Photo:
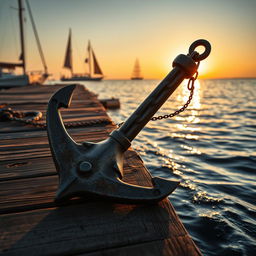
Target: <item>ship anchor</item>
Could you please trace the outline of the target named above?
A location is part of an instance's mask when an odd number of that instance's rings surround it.
[[[211,47],[208,41],[200,39],[194,42],[190,47],[187,55],[178,55],[173,62],[173,69],[127,120],[117,129],[112,132],[107,139],[98,143],[87,142],[81,143],[75,142],[66,131],[60,112],[60,107],[68,108],[71,102],[73,92],[76,86],[72,85],[66,86],[55,93],[50,100],[48,105],[46,121],[47,121],[47,132],[50,146],[55,165],[59,176],[59,186],[55,200],[58,203],[74,197],[96,197],[109,199],[115,202],[124,203],[151,203],[159,201],[165,198],[175,190],[180,182],[157,177],[152,177],[152,187],[137,186],[122,181],[123,175],[123,163],[124,153],[130,146],[132,141],[185,78],[191,78],[197,71],[198,65],[196,64],[210,55]],[[194,50],[199,46],[203,46],[205,50],[201,55]]]

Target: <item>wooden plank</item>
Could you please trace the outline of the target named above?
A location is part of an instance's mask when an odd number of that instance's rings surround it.
[[[72,200],[71,204],[57,208],[53,201],[58,184],[58,177],[50,153],[45,130],[34,127],[23,126],[14,122],[0,123],[0,251],[1,255],[100,255],[201,255],[199,251],[179,220],[173,208],[167,199],[158,204],[146,205],[122,205],[90,199],[82,200]],[[21,110],[41,110],[45,119],[46,104],[53,93],[64,85],[46,86],[19,88],[4,91],[0,98],[0,104],[6,103],[14,109]],[[62,112],[65,121],[97,119],[101,116],[108,117],[95,95],[79,85],[75,92],[71,108]],[[134,185],[151,186],[151,178],[140,158],[131,148],[125,155],[124,169],[125,175],[123,180]],[[104,139],[115,126],[111,124],[99,124],[92,126],[69,129],[69,133],[77,141],[99,141]]]
[[[1,91],[0,103],[3,104],[16,104],[32,102],[43,103],[47,103],[54,92],[63,87],[63,85],[49,86],[45,85],[47,86],[40,86],[33,88],[21,88],[17,88],[9,90],[3,91]],[[84,87],[80,85],[77,85],[76,89],[74,92],[75,101],[79,101],[81,102],[87,98],[88,101],[88,97],[92,100],[91,104],[97,96],[93,93],[89,91]]]
[[[195,249],[195,246],[192,240],[190,240],[188,235],[183,235],[185,236],[166,238],[168,239],[161,239],[154,241],[141,243],[133,245],[107,249],[102,250],[98,250],[94,252],[88,253],[82,253],[77,256],[111,256],[115,255],[126,256],[139,256],[143,255],[150,256],[154,256],[158,255],[169,256],[191,255],[195,256],[197,255],[201,255],[200,251]],[[186,241],[186,246],[183,246],[185,241]]]
[[[6,181],[16,179],[32,177],[38,177],[51,175],[56,174],[55,168],[53,165],[53,163],[49,148],[47,148],[47,151],[41,151],[37,150],[37,154],[30,152],[30,154],[26,154],[25,157],[22,153],[14,155],[8,160],[4,161],[0,161],[0,181]],[[125,156],[127,160],[132,161],[130,158],[135,157],[136,153],[129,150]],[[133,165],[135,168],[136,166],[134,163]]]
[[[24,132],[30,132],[38,130],[41,130],[46,129],[39,126],[29,125],[31,124],[24,125],[24,123],[14,121],[12,122],[1,122],[0,127],[0,134],[2,133],[19,132],[23,131]],[[89,123],[89,127],[90,126],[90,122],[92,122],[96,120],[101,119],[107,120],[109,118],[105,115],[94,115],[98,118],[96,118],[92,116],[87,117],[85,116],[84,118],[76,119],[75,117],[68,119],[68,120],[64,118],[64,123],[68,125],[71,124],[73,125],[71,126],[84,127],[82,126],[86,127],[86,124],[80,124],[78,123],[84,122]],[[38,121],[39,124],[43,123],[44,126],[45,124],[45,122]],[[93,126],[97,126],[99,124],[97,124]],[[106,124],[104,121],[103,124]]]
[[[15,111],[40,111],[43,115],[42,119],[37,123],[42,124],[46,124],[45,118],[46,114],[47,104],[50,98],[54,92],[64,86],[62,85],[57,86],[36,86],[36,88],[24,88],[24,90],[17,88],[10,90],[5,91],[0,95],[0,104],[2,107],[5,105]],[[75,89],[72,101],[71,108],[67,109],[63,109],[61,111],[64,122],[69,123],[78,122],[89,122],[93,120],[100,119],[109,119],[109,118],[102,104],[98,100],[95,94],[90,92],[81,85],[77,85],[76,89]],[[16,121],[12,121],[10,122],[0,122],[0,133],[12,132],[25,131],[33,131],[37,129],[43,129],[32,125],[25,125]],[[8,93],[10,91],[13,93]]]
[[[101,202],[82,204],[50,209],[42,209],[33,211],[4,215],[0,216],[0,228],[2,239],[2,243],[0,246],[3,255],[72,255],[116,248],[114,255],[124,255],[118,254],[124,246],[143,244],[147,242],[154,243],[154,251],[160,247],[165,254],[160,251],[156,255],[173,255],[166,252],[174,252],[174,255],[200,255],[200,253],[189,238],[187,233],[171,206],[166,199],[159,204],[135,206],[133,205],[120,205]],[[151,247],[142,250],[149,256]],[[187,243],[187,247],[183,245]],[[118,248],[122,248],[119,252]]]
[[[32,137],[24,138],[16,138],[15,140],[7,139],[0,141],[0,161],[17,160],[31,158],[46,156],[50,156],[50,150],[46,133],[46,131],[43,132],[45,133],[41,133],[41,136],[37,138],[30,138]],[[73,129],[70,133],[74,140],[78,142],[88,141],[95,142],[101,141],[105,139],[110,131],[110,129],[103,130],[101,129],[96,129],[99,127],[89,127],[91,128],[86,128],[78,134],[74,133],[75,129]],[[113,130],[113,125],[112,128]],[[1,173],[0,176],[1,178]]]
[[[15,168],[19,174],[19,178],[4,180],[0,181],[0,214],[11,212],[20,211],[26,209],[33,209],[47,207],[54,205],[53,203],[58,184],[58,179],[53,161],[47,161],[48,165],[44,165],[45,158],[37,158],[37,162],[33,163],[34,168],[31,175],[31,166],[32,162],[25,163],[22,165],[17,165]],[[146,186],[152,186],[150,179],[150,175],[145,171],[145,167],[141,165],[141,161],[138,155],[134,151],[128,150],[125,155],[124,167],[126,171],[123,180],[132,184]],[[52,176],[48,176],[42,175],[44,171]],[[22,174],[22,169],[27,170]]]
[[[48,84],[50,85],[46,85],[40,86],[42,85],[37,86],[33,85],[34,86],[18,87],[6,90],[1,90],[1,95],[24,95],[24,97],[30,97],[34,95],[34,94],[38,94],[42,95],[43,94],[50,95],[58,89],[67,85],[69,84],[51,84],[53,85]],[[88,89],[83,86],[79,84],[77,84],[77,86],[76,90],[79,92],[84,92],[89,93],[93,96],[95,96],[95,94],[94,93],[89,91]]]
[[[0,144],[3,145],[7,143],[8,145],[12,141],[17,139],[26,138],[30,140],[33,138],[40,138],[47,137],[46,130],[44,129],[38,129],[32,132],[28,132],[18,131],[14,133],[7,132],[5,133],[0,133]],[[87,133],[94,132],[95,130],[96,133],[101,132],[106,132],[108,135],[113,129],[113,124],[108,124],[106,125],[100,124],[96,125],[84,127],[68,128],[67,127],[68,132],[71,136],[80,135],[85,137]]]
[[[44,176],[55,175],[56,173],[55,166],[54,168],[52,157],[50,156],[48,157],[43,157],[37,158],[39,157],[31,158],[14,160],[14,159],[6,161],[0,161],[0,182],[2,181],[6,181],[23,178],[23,179],[27,178]]]

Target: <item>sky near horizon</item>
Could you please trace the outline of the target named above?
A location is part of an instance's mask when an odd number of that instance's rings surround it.
[[[256,77],[256,0],[138,0],[29,0],[49,70],[58,79],[60,74],[68,74],[62,67],[63,63],[69,28],[72,28],[74,71],[78,73],[84,72],[84,62],[88,40],[90,39],[100,65],[107,79],[125,79],[130,78],[135,60],[139,58],[143,77],[150,79],[162,79],[172,68],[172,61],[180,53],[186,54],[191,43],[196,40],[202,38],[206,39],[212,44],[212,52],[208,59],[201,63],[200,78],[222,78],[245,77]],[[17,7],[17,0],[0,0],[0,61],[17,61],[19,54],[19,42],[17,10],[12,7]],[[26,18],[26,45],[28,68],[30,70],[41,69],[40,59],[35,43],[29,18]]]

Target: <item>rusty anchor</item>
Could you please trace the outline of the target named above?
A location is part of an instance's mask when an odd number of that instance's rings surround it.
[[[70,85],[63,88],[56,92],[51,98],[48,105],[47,114],[47,133],[52,154],[59,177],[59,186],[55,200],[57,203],[62,202],[73,197],[99,197],[122,203],[150,203],[159,201],[166,197],[173,192],[180,182],[173,181],[157,177],[152,177],[152,183],[153,187],[146,187],[133,185],[122,181],[123,173],[123,157],[124,153],[130,146],[132,141],[179,85],[186,78],[191,78],[197,71],[198,65],[196,64],[210,55],[211,48],[210,43],[205,40],[201,39],[194,42],[190,47],[187,55],[179,54],[173,62],[173,69],[166,77],[145,100],[131,116],[117,129],[112,132],[106,140],[98,143],[87,142],[81,143],[77,143],[70,137],[65,128],[59,109],[63,107],[68,108],[71,102],[73,91],[76,85]],[[204,52],[200,54],[194,50],[199,46],[204,46]]]

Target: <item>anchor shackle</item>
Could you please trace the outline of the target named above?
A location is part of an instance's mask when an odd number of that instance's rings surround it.
[[[143,128],[150,120],[153,116],[171,95],[179,85],[186,78],[191,78],[197,71],[198,66],[196,62],[205,59],[209,55],[211,50],[211,46],[209,42],[205,40],[201,39],[191,44],[188,55],[181,54],[176,57],[172,65],[173,69],[161,82],[155,89],[123,124],[119,129],[119,132],[131,142]],[[206,50],[201,54],[200,54],[194,50],[199,46],[203,46]]]

